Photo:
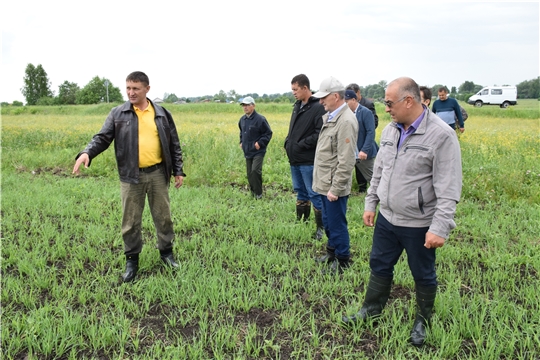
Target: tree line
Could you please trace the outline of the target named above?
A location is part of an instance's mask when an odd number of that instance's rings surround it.
[[[24,84],[21,91],[26,100],[26,105],[58,105],[95,104],[103,102],[124,102],[120,89],[112,84],[111,80],[96,76],[82,88],[75,83],[66,80],[59,87],[57,95],[51,89],[51,84],[47,74],[41,64],[35,66],[29,63],[26,68],[23,80]],[[251,96],[258,102],[268,103],[269,102],[294,103],[295,99],[291,92],[260,95],[256,93],[240,94],[233,90],[227,92],[220,90],[217,94],[192,97],[179,97],[172,93],[165,93],[163,99],[167,103],[188,102],[204,102],[208,101],[225,103],[232,102],[237,102],[244,97]],[[471,81],[465,81],[458,87],[453,86],[449,88],[442,84],[437,84],[431,87],[432,93],[436,95],[439,88],[444,87],[448,90],[450,96],[462,101],[467,101],[469,97],[476,93],[484,87]],[[540,100],[540,76],[534,79],[523,81],[516,85],[518,97],[522,99],[531,98]],[[384,79],[375,84],[360,86],[362,95],[370,99],[383,100],[387,83]],[[22,106],[22,102],[14,101],[11,105]],[[9,105],[4,102],[2,106]]]

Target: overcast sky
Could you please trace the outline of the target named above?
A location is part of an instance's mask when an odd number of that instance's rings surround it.
[[[41,64],[47,73],[55,95],[63,81],[76,82],[81,88],[96,76],[107,78],[124,93],[126,75],[133,71],[144,71],[150,78],[150,98],[163,97],[165,92],[183,96],[214,95],[220,90],[264,94],[290,92],[290,79],[301,72],[311,79],[311,88],[316,90],[325,77],[334,76],[344,84],[355,82],[363,86],[408,75],[422,85],[440,84],[457,87],[466,80],[482,85],[516,84],[539,76],[539,2],[448,2],[292,0],[150,1],[98,0],[81,2],[56,0],[6,1],[2,6],[2,64],[0,101],[25,100],[20,91],[27,63]]]

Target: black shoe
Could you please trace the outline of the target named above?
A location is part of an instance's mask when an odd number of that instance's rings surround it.
[[[315,260],[317,263],[324,264],[331,264],[335,259],[335,249],[327,246],[326,249],[327,253],[323,256],[319,257],[316,257]]]
[[[326,264],[331,264],[335,259],[335,255],[331,254],[326,254],[326,255],[319,257],[315,258],[315,260],[317,263]]]
[[[322,273],[326,275],[336,275],[343,274],[344,270],[350,267],[351,263],[348,259],[339,259],[335,258],[328,268],[322,270]]]
[[[127,256],[126,257],[126,267],[125,271],[122,275],[122,279],[125,283],[133,281],[135,279],[138,269],[138,255],[129,255]]]
[[[161,258],[164,263],[168,266],[172,268],[179,268],[179,264],[175,261],[172,251],[171,253],[165,255],[161,255]]]

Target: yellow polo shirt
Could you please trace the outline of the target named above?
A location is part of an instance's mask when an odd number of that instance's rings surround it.
[[[156,123],[155,122],[155,111],[151,103],[149,101],[146,109],[142,110],[134,106],[138,119],[139,155],[139,167],[142,168],[152,166],[162,162],[162,155],[161,146]]]

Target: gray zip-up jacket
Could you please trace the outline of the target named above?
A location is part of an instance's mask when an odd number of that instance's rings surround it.
[[[373,175],[365,202],[365,211],[375,212],[378,203],[380,203],[380,212],[393,226],[414,227],[429,227],[429,232],[447,239],[451,230],[455,227],[454,214],[461,195],[462,179],[461,153],[459,143],[454,130],[427,108],[426,112],[417,130],[406,138],[398,150],[397,146],[401,133],[394,121],[386,126],[381,135],[380,149],[374,164]]]
[[[317,144],[314,165],[312,190],[320,194],[326,196],[329,190],[334,195],[340,197],[349,196],[352,184],[352,171],[356,162],[356,147],[358,132],[358,121],[353,113],[346,104],[332,120],[328,122],[328,113],[322,116],[323,124],[320,132]]]

